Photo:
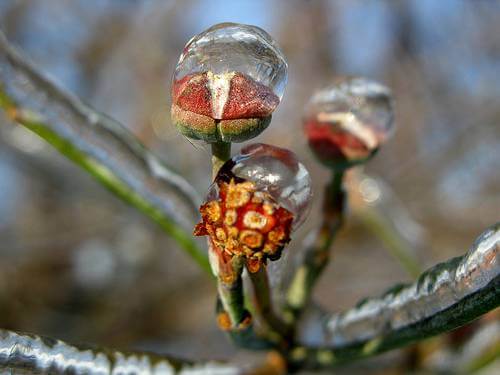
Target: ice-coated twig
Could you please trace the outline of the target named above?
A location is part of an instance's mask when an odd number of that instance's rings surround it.
[[[74,346],[65,342],[29,334],[23,334],[0,329],[0,372],[17,373],[22,370],[27,373],[74,374],[98,375],[115,374],[154,374],[163,375],[178,374],[193,375],[213,374],[228,375],[253,373],[250,368],[245,369],[237,366],[214,361],[196,362],[175,359],[160,355],[136,352],[123,352],[107,349],[99,349]]]
[[[243,260],[239,257],[235,257],[232,261],[232,277],[224,277],[219,274],[217,277],[218,282],[217,285],[218,294],[224,310],[228,315],[231,329],[237,329],[240,324],[249,325],[251,320],[244,306],[243,285],[242,275],[243,269]]]
[[[4,35],[0,31],[0,105],[11,119],[36,133],[77,164],[86,170],[104,185],[127,202],[138,208],[159,223],[202,268],[209,271],[207,257],[184,228],[191,227],[193,218],[197,213],[198,204],[201,200],[191,184],[165,164],[149,151],[129,132],[118,122],[98,112],[82,102],[76,97],[60,89],[38,72],[34,66],[9,45]]]
[[[262,319],[266,329],[268,336],[278,337],[282,340],[288,341],[290,332],[289,328],[286,324],[276,312],[274,309],[271,293],[271,289],[266,266],[260,268],[257,272],[249,272],[248,275],[252,284],[254,309]]]
[[[425,272],[413,284],[403,285],[393,288],[378,298],[365,299],[352,309],[342,313],[329,313],[311,312],[304,316],[298,335],[300,346],[291,352],[291,361],[307,367],[323,367],[379,353],[457,328],[471,321],[500,305],[500,223],[497,223],[482,234],[475,242],[471,249],[464,255],[436,265]]]
[[[294,273],[290,286],[287,293],[287,308],[290,316],[286,318],[292,324],[302,311],[309,301],[315,284],[328,263],[330,256],[330,247],[335,237],[343,222],[343,217],[345,194],[342,185],[344,172],[332,171],[332,181],[326,186],[323,204],[323,221],[314,241],[314,243],[306,249],[303,262]]]

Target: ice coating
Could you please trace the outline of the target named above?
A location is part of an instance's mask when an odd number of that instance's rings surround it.
[[[203,140],[211,143],[220,141],[229,142],[243,142],[256,136],[269,126],[272,114],[280,102],[287,79],[287,64],[282,53],[269,35],[259,27],[232,23],[222,23],[214,26],[192,38],[187,44],[179,60],[173,77],[171,117],[173,123],[183,135],[189,138]]]
[[[348,166],[365,161],[371,157],[393,132],[394,128],[391,92],[388,88],[376,82],[362,78],[344,78],[318,91],[313,95],[306,108],[306,113],[304,121],[304,128],[310,146],[319,159],[328,164],[342,164]]]
[[[2,374],[73,374],[77,375],[102,374],[160,374],[164,375],[185,374],[217,374],[226,375],[243,373],[234,366],[213,361],[194,363],[152,354],[137,352],[123,352],[110,349],[98,349],[75,346],[59,340],[28,334],[18,333],[0,329],[0,368]]]
[[[247,269],[253,274],[269,261],[277,260],[281,257],[282,251],[289,242],[293,221],[293,214],[277,203],[269,194],[257,189],[256,184],[234,177],[229,180],[220,178],[216,180],[217,194],[214,199],[210,199],[200,207],[201,222],[196,225],[193,232],[195,236],[209,236],[209,248],[212,267],[215,274],[224,279],[233,281],[235,276],[232,265],[232,260],[236,257],[244,259]]]
[[[397,338],[396,332],[403,332],[406,337],[420,336],[426,332],[439,332],[439,327],[448,324],[452,326],[459,317],[469,315],[469,320],[474,313],[474,308],[481,313],[481,304],[488,304],[493,308],[499,304],[500,262],[500,223],[497,223],[483,233],[465,255],[437,265],[426,271],[413,284],[401,286],[385,293],[382,297],[367,299],[354,308],[343,313],[336,313],[322,319],[322,325],[318,326],[318,317],[312,317],[302,328],[302,340],[304,344],[316,346],[343,347],[354,345],[383,337],[386,342],[391,340],[391,333]]]
[[[249,78],[255,82],[267,88],[280,100],[283,95],[287,80],[287,64],[284,56],[280,49],[270,35],[259,27],[249,25],[233,23],[221,23],[213,26],[192,38],[186,45],[177,65],[174,75],[174,81],[181,81],[184,77],[199,73],[209,72],[217,77],[213,80],[214,85],[221,87],[221,95],[224,95],[224,81],[228,81],[229,76],[235,73],[239,73]]]
[[[264,144],[253,144],[242,149],[241,153],[229,160],[220,168],[210,189],[205,203],[200,206],[201,221],[196,225],[193,232],[194,236],[209,236],[210,245],[211,263],[215,273],[229,279],[233,277],[230,265],[235,257],[243,259],[249,272],[256,273],[268,260],[272,261],[280,259],[282,252],[291,239],[291,234],[303,221],[308,214],[311,198],[311,182],[308,172],[291,151],[277,147]]]
[[[305,219],[309,212],[312,195],[311,178],[306,168],[297,159],[294,153],[285,149],[265,144],[258,143],[244,147],[239,154],[233,157],[221,170],[221,176],[227,174],[228,179],[233,175],[256,184],[257,188],[270,194],[278,204],[290,211],[294,216],[293,228],[296,229]]]
[[[196,74],[189,75],[173,83],[172,93],[173,103],[183,110],[191,112],[217,120],[228,120],[258,118],[262,118],[270,116],[279,103],[279,99],[268,87],[255,81],[248,76],[239,72],[234,72],[219,74],[213,74],[209,71]]]

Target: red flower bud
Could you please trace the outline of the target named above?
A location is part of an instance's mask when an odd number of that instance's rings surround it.
[[[308,212],[311,195],[311,182],[308,172],[290,151],[277,147],[261,144],[246,146],[240,153],[224,164],[211,187],[206,203],[200,207],[202,221],[195,227],[194,234],[198,236],[209,235],[210,253],[216,256],[218,263],[216,272],[229,279],[233,278],[231,262],[234,256],[245,258],[248,269],[254,273],[268,260],[275,260],[279,258],[284,247],[289,242],[292,231],[298,227]]]
[[[279,103],[285,86],[287,74],[287,65],[283,55],[271,37],[263,30],[254,26],[229,23],[216,25],[191,39],[186,46],[179,60],[174,76],[172,88],[172,121],[185,136],[210,142],[222,141],[229,142],[240,142],[256,136],[268,126],[272,113]]]
[[[347,78],[340,81],[317,92],[311,99],[307,107],[304,128],[309,144],[314,153],[320,161],[327,165],[339,168],[346,168],[366,161],[372,157],[391,134],[393,130],[393,115],[391,94],[389,89],[375,82],[359,78]]]
[[[266,259],[274,260],[280,257],[282,249],[290,240],[290,235],[293,218],[292,213],[276,203],[268,193],[257,191],[255,183],[249,181],[237,182],[233,179],[228,183],[223,181],[218,181],[219,199],[210,201],[200,207],[202,222],[195,227],[194,234],[198,236],[208,235],[220,257],[224,259],[224,263],[229,263],[233,256],[238,256],[246,258],[247,266],[251,272],[256,272]]]

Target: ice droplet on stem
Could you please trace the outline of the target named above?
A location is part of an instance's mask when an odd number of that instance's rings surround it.
[[[206,203],[200,207],[202,222],[195,227],[195,235],[208,235],[212,244],[211,251],[219,261],[218,270],[224,270],[234,256],[245,257],[248,270],[255,272],[268,260],[278,260],[283,249],[290,240],[290,233],[299,226],[308,213],[311,199],[311,180],[307,171],[292,152],[278,147],[262,144],[253,144],[242,149],[241,153],[232,158],[223,165],[209,191]]]
[[[291,212],[294,216],[294,230],[302,224],[309,212],[312,195],[311,179],[309,173],[303,164],[299,161],[294,153],[286,149],[262,143],[255,143],[242,148],[239,154],[234,156],[220,171],[218,178],[228,180],[233,175],[241,179],[253,182],[259,190],[267,193],[279,204]]]

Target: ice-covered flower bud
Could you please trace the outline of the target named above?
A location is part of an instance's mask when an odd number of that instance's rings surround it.
[[[284,247],[290,240],[290,235],[303,221],[309,210],[312,193],[309,173],[292,152],[281,148],[264,144],[254,144],[243,148],[241,152],[223,165],[209,191],[206,203],[201,206],[202,222],[197,225],[194,232],[197,236],[206,235],[210,237],[210,251],[215,254],[219,261],[219,268],[230,263],[234,255],[245,258],[248,269],[255,273],[268,259],[275,260],[279,258]]]
[[[304,128],[310,147],[319,160],[327,165],[338,168],[346,168],[356,164],[362,163],[370,159],[393,132],[394,127],[393,118],[393,108],[391,91],[386,87],[376,82],[362,78],[343,78],[335,83],[318,91],[313,95],[306,108],[306,113],[304,121]]]
[[[258,135],[268,126],[272,114],[282,98],[287,79],[287,64],[281,51],[269,34],[257,27],[248,25],[232,23],[220,23],[195,36],[187,43],[179,60],[173,77],[171,114],[173,122],[182,134],[190,138],[204,140],[208,142],[242,142]]]

